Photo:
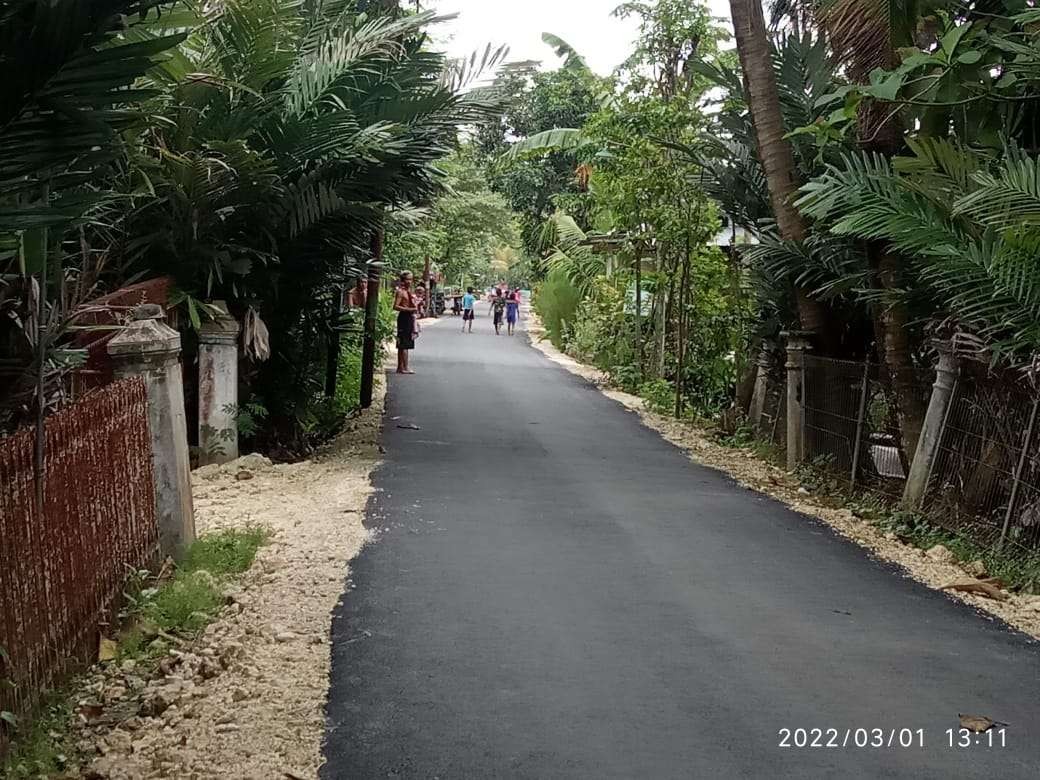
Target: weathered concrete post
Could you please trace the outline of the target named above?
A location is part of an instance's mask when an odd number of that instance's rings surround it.
[[[936,376],[917,447],[912,460],[903,496],[903,506],[914,511],[920,508],[926,493],[930,476],[938,455],[947,416],[952,400],[959,368],[951,341],[935,342],[938,353]]]
[[[115,373],[119,377],[139,375],[145,380],[148,396],[148,415],[152,453],[156,509],[162,556],[180,557],[195,537],[195,529],[190,479],[190,469],[182,375],[179,361],[181,342],[179,334],[163,322],[164,315],[161,307],[155,304],[144,304],[136,310],[133,321],[109,342],[108,351],[114,362]]]
[[[761,424],[762,417],[765,411],[768,395],[769,376],[771,371],[775,344],[770,340],[764,340],[757,359],[757,370],[749,416],[751,424],[757,429]]]
[[[787,399],[786,403],[787,431],[787,468],[794,471],[802,460],[804,455],[803,404],[804,353],[811,348],[808,331],[788,331],[781,334],[786,340]]]
[[[220,313],[216,318],[203,324],[199,331],[199,465],[230,462],[238,457],[238,432],[237,428],[238,398],[238,347],[239,323],[228,314],[226,305],[222,300],[212,304]]]

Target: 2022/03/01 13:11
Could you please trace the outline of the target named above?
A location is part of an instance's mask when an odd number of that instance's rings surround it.
[[[988,730],[984,732],[975,732],[968,728],[952,729],[946,729],[949,747],[967,748],[976,746],[981,747],[1006,747],[1006,729],[1002,728]]]

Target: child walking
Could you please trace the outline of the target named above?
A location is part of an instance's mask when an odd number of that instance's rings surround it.
[[[466,293],[462,299],[463,321],[463,333],[472,332],[472,328],[475,317],[475,305],[476,299],[474,295],[472,287],[468,287]]]
[[[517,291],[508,293],[506,311],[507,332],[509,336],[514,335],[515,329],[519,314],[520,297],[519,290],[515,290]]]
[[[501,289],[495,289],[495,293],[491,303],[491,310],[493,314],[493,322],[496,334],[500,336],[501,327],[506,307],[506,300]]]

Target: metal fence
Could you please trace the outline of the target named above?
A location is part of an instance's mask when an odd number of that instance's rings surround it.
[[[805,461],[823,462],[848,479],[851,488],[870,491],[894,498],[901,495],[913,453],[905,452],[902,445],[896,407],[885,374],[876,363],[838,360],[808,355],[804,358],[802,422]],[[934,374],[930,371],[920,371],[916,383],[922,407],[926,405]]]
[[[56,679],[96,657],[99,632],[112,622],[111,612],[129,572],[154,562],[158,545],[145,384],[139,377],[120,381],[93,392],[47,419],[45,431],[44,501],[42,514],[37,512],[34,485],[34,430],[24,430],[0,440],[0,645],[7,651],[0,675],[14,683],[15,688],[0,687],[0,709],[25,712]]]
[[[1006,541],[1034,551],[1040,546],[1040,448],[1036,431],[1040,393],[1014,375],[988,373],[983,366],[967,364],[961,370],[944,423],[938,452],[929,479],[923,510],[937,522],[952,529],[969,531],[972,536],[988,544],[999,544]]]
[[[962,366],[942,428],[938,449],[927,484],[922,511],[936,523],[991,547],[1006,544],[1036,553],[1040,547],[1040,391],[1016,374],[992,374],[984,365],[965,362]],[[877,364],[804,356],[801,432],[803,444],[802,461],[829,468],[855,490],[870,492],[893,501],[901,497],[913,454],[903,451],[899,422],[886,374]],[[922,369],[915,382],[922,408],[926,405],[935,373]]]

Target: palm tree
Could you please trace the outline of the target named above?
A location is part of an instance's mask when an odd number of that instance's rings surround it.
[[[831,223],[831,231],[869,241],[885,241],[909,260],[917,278],[927,286],[927,291],[939,304],[939,313],[963,333],[992,346],[995,351],[1031,361],[1040,348],[1040,271],[1035,260],[1040,252],[1040,159],[1012,150],[1002,159],[949,140],[922,138],[909,141],[911,155],[890,160],[878,154],[852,154],[803,187],[799,206],[811,217]]]
[[[337,296],[367,273],[373,235],[389,209],[426,203],[441,190],[444,177],[434,164],[456,147],[459,126],[480,121],[497,110],[496,97],[486,89],[470,89],[472,80],[505,57],[501,48],[456,63],[428,49],[426,30],[441,19],[431,12],[404,14],[373,9],[359,15],[354,1],[338,0],[302,4],[291,0],[231,0],[216,6],[182,50],[188,60],[182,72],[158,74],[173,81],[155,108],[166,120],[151,130],[138,149],[137,163],[153,182],[156,198],[146,198],[130,218],[126,253],[176,277],[181,288],[192,296],[226,298],[239,312],[252,306],[270,326],[272,358],[259,369],[258,386],[275,419],[285,422],[284,437],[290,441],[309,423],[297,414],[322,392],[322,371],[314,368],[327,359],[327,343],[339,341]]]
[[[75,365],[76,352],[56,349],[56,343],[77,317],[79,303],[89,298],[92,287],[85,236],[106,206],[115,200],[107,178],[124,152],[123,134],[141,121],[138,105],[153,93],[132,87],[183,35],[149,36],[147,40],[134,39],[134,26],[150,23],[172,3],[158,0],[14,0],[0,5],[0,44],[6,77],[0,83],[0,309],[6,314],[0,323],[0,357],[17,367],[9,384],[0,385],[0,425],[11,422],[10,409],[36,409],[39,426],[45,408],[62,397],[61,376]],[[65,289],[64,266],[72,258],[83,267],[72,292]],[[70,230],[78,232],[76,249],[66,255]]]
[[[911,317],[903,290],[906,280],[903,257],[885,242],[872,241],[867,244],[867,257],[882,295],[872,303],[881,356],[887,369],[902,440],[903,453],[907,459],[913,458],[926,411],[913,360]],[[818,19],[826,33],[838,60],[845,64],[848,76],[856,83],[867,83],[871,72],[877,68],[891,69],[898,65],[897,48],[911,44],[921,8],[918,4],[893,3],[876,0],[823,0],[817,10]],[[856,133],[863,148],[887,156],[897,154],[903,146],[904,128],[899,112],[886,102],[868,99],[859,104]]]
[[[729,0],[738,52],[744,76],[745,92],[755,129],[758,157],[762,165],[779,234],[784,241],[803,243],[808,234],[808,224],[793,204],[800,182],[791,144],[785,137],[786,133],[772,55],[760,0]],[[829,317],[825,306],[811,296],[811,291],[800,285],[796,285],[797,307],[802,328],[815,334],[822,344],[833,344],[837,334],[829,326]]]

